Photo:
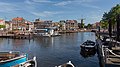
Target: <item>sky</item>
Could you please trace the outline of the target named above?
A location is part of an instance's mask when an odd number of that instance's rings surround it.
[[[84,19],[84,21],[86,24],[91,23],[99,22],[101,19],[104,12],[108,12],[111,8],[117,4],[120,4],[120,0],[0,0],[0,18],[2,18],[6,20],[10,20],[15,17],[22,17],[27,20],[32,21],[33,21],[38,18],[40,18],[42,20],[53,20],[53,22],[59,22],[61,20],[78,20],[76,21],[80,22],[80,19]]]

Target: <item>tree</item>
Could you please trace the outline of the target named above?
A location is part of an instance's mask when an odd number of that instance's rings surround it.
[[[81,27],[84,28],[85,24],[83,23],[81,23]]]
[[[103,15],[103,17],[101,21],[103,22],[100,22],[104,25],[101,27],[106,27],[108,24],[109,19],[111,19],[111,23],[114,30],[114,27],[116,23],[116,18],[119,13],[120,15],[120,4],[117,4],[115,7],[111,8],[112,9],[108,12],[105,12]]]
[[[107,29],[108,25],[108,23],[104,21],[100,21],[100,25],[103,29]]]
[[[88,24],[87,27],[89,29],[91,29],[92,28],[92,24]]]
[[[0,28],[5,28],[5,25],[0,25]]]

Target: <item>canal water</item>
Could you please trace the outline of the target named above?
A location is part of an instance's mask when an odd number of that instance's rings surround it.
[[[37,37],[34,39],[29,40],[23,39],[19,40],[21,39],[12,39],[0,38],[0,51],[19,51],[29,54],[29,58],[33,58],[31,57],[35,56],[37,57],[37,61],[38,67],[54,67],[58,65],[63,64],[69,61],[73,61],[71,62],[77,67],[99,67],[99,63],[98,61],[97,54],[93,55],[89,57],[90,56],[84,57],[85,56],[81,55],[80,51],[81,51],[80,45],[85,41],[89,39],[90,40],[96,41],[95,40],[95,34],[90,32],[81,32],[79,33],[72,33],[62,34],[61,36],[53,37],[48,37],[40,38],[42,37]]]

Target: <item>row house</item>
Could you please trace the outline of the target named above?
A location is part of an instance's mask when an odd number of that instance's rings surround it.
[[[60,22],[60,30],[62,30],[62,31],[66,30],[66,21],[64,20],[60,20],[59,24]]]
[[[80,23],[78,23],[78,28],[81,29],[82,28],[82,24]]]
[[[1,19],[0,22],[0,30],[4,30],[5,26],[5,20]]]
[[[12,23],[9,22],[11,21],[5,21],[5,30],[7,31],[11,31],[12,29]]]
[[[9,22],[4,20],[5,19],[1,19],[0,22],[0,30],[5,30],[3,31],[8,30],[10,29],[10,23]]]
[[[34,26],[35,32],[47,32],[50,27],[52,27],[52,21],[50,20],[46,20],[44,21],[39,19],[35,19]]]
[[[66,30],[74,30],[78,29],[78,25],[76,20],[66,20]]]
[[[27,21],[26,25],[27,23],[27,30],[32,32],[34,29],[34,23]]]
[[[57,28],[54,30],[59,31],[60,29],[60,23],[58,22],[53,22],[52,25],[52,27]]]
[[[13,18],[11,22],[12,24],[12,30],[23,30],[23,32],[26,28],[25,19],[21,17],[15,17],[17,18]]]
[[[100,26],[100,22],[97,22],[93,24],[92,27],[94,29],[98,29]]]
[[[35,30],[36,29],[43,29],[48,28],[52,26],[52,21],[50,20],[45,20],[45,21],[38,19],[36,19],[34,23]]]
[[[60,21],[61,27],[60,25],[62,31],[63,30],[74,30],[78,29],[78,24],[76,20],[68,20],[64,21],[66,20],[62,20]]]
[[[3,19],[0,20],[0,25],[5,25],[5,20]]]
[[[3,19],[1,19],[0,22],[0,27],[1,25],[0,30],[8,31],[13,30],[11,29],[12,25],[10,22],[11,21],[6,21]]]
[[[28,21],[21,17],[16,17],[15,19],[14,17],[10,23],[12,24],[12,31],[16,30],[23,31],[32,31],[34,28],[34,26],[32,22]]]

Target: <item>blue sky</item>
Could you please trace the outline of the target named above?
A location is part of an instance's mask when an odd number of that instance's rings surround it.
[[[61,20],[74,19],[80,21],[81,18],[85,18],[85,21],[84,21],[86,24],[91,23],[99,22],[101,20],[103,13],[108,11],[114,6],[117,4],[120,4],[120,0],[0,0],[0,18],[7,19],[5,20],[10,20],[15,17],[22,17],[26,19],[26,20],[33,21],[37,18],[39,18],[43,20],[50,20],[57,21]]]

